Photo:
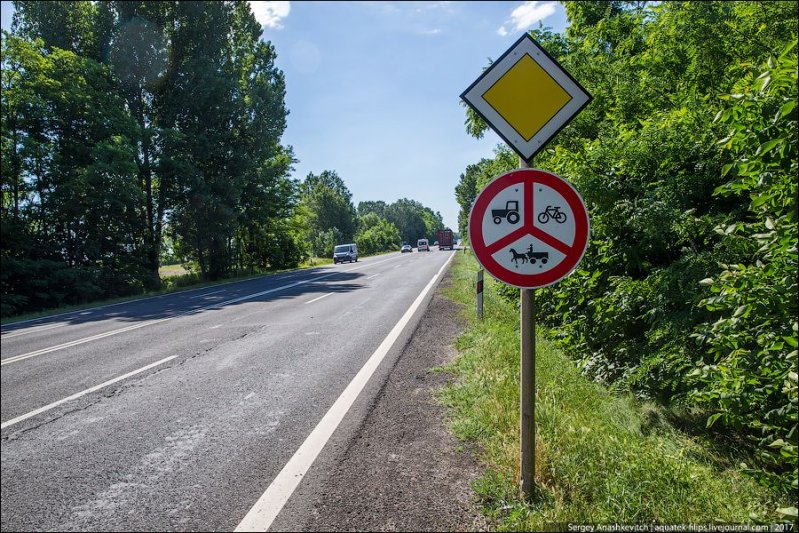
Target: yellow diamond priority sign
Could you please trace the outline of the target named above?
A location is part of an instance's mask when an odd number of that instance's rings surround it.
[[[461,98],[525,160],[529,162],[538,151],[591,101],[591,95],[550,56],[540,46],[529,34],[525,33],[518,41],[495,62],[462,94]]]

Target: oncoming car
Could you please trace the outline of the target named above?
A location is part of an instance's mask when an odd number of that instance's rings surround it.
[[[401,248],[401,253],[412,252],[412,248],[410,245],[406,244],[404,244]]]
[[[334,248],[333,259],[335,264],[346,261],[353,262],[353,261],[357,262],[358,258],[357,249],[357,245],[353,243],[349,244],[338,245]]]

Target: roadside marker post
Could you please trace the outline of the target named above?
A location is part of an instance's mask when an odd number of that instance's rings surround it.
[[[477,318],[482,321],[483,315],[483,279],[484,273],[483,269],[479,269],[477,273]]]
[[[528,167],[532,158],[592,100],[591,95],[526,32],[461,94],[461,98],[520,156],[520,168],[495,178],[477,196],[469,216],[469,240],[478,263],[498,280],[520,288],[520,382],[520,488],[523,498],[532,498],[535,486],[535,288],[551,285],[570,274],[584,256],[590,231],[588,214],[581,197],[569,183],[556,175]],[[478,318],[482,317],[482,294],[478,291]]]

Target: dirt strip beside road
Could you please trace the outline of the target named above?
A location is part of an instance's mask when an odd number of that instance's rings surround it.
[[[344,454],[343,459],[321,487],[311,509],[310,518],[303,529],[307,531],[479,531],[488,529],[469,484],[480,474],[472,453],[449,432],[444,423],[444,409],[435,401],[434,394],[453,376],[429,370],[450,361],[457,355],[452,343],[465,324],[458,317],[459,306],[442,296],[441,289],[450,284],[448,272],[435,293],[413,336],[405,348],[374,406]]]

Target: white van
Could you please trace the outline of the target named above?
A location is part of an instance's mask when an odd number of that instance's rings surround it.
[[[334,248],[333,259],[335,264],[346,261],[353,262],[357,262],[358,258],[357,245],[353,243],[349,244],[338,245]]]
[[[427,239],[419,239],[417,243],[417,248],[419,252],[424,251],[430,251],[429,245]]]

